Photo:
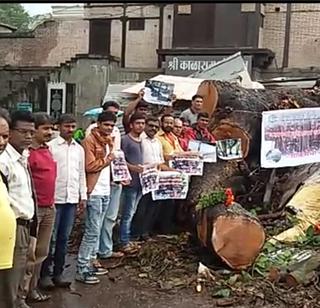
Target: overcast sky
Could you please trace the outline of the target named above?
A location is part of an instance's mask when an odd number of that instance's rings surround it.
[[[40,14],[44,14],[49,13],[52,11],[51,8],[52,4],[53,6],[56,5],[79,5],[84,3],[21,3],[27,12],[32,16]]]

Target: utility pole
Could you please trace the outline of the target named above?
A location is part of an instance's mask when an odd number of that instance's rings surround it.
[[[126,43],[127,27],[127,23],[128,17],[126,16],[127,10],[127,5],[125,2],[123,5],[123,16],[121,17],[122,25],[122,36],[121,53],[121,67],[125,67],[125,63],[126,47]]]
[[[282,68],[284,68],[288,67],[289,61],[289,51],[290,39],[291,23],[292,5],[291,3],[287,3],[286,8],[286,18],[285,31],[284,46],[283,55]]]

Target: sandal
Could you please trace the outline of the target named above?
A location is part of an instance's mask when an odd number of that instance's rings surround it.
[[[127,245],[123,246],[121,250],[122,250],[123,253],[128,254],[132,254],[137,252],[138,250],[138,248],[129,243]]]
[[[103,268],[102,264],[96,259],[92,261],[92,266],[96,268]]]
[[[124,256],[124,253],[120,251],[116,251],[118,252],[112,252],[112,253],[110,257],[111,258],[120,258]]]
[[[28,297],[28,302],[32,302],[34,303],[39,302],[43,302],[48,301],[51,297],[52,296],[43,293],[39,290],[37,289],[33,289],[35,290],[32,290]]]

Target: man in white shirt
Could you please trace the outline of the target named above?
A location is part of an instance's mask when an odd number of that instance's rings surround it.
[[[95,275],[103,275],[109,272],[102,267],[100,263],[95,262],[102,224],[106,216],[109,216],[109,205],[111,188],[110,187],[110,165],[114,158],[113,149],[113,143],[111,135],[115,125],[116,117],[112,112],[104,112],[99,115],[96,128],[93,128],[89,136],[84,139],[83,144],[85,152],[85,161],[87,181],[87,192],[89,197],[86,212],[85,228],[78,255],[76,280],[86,284],[96,284],[101,281]],[[112,232],[113,222],[109,220],[109,222],[112,226],[109,230],[108,238],[112,240]]]
[[[99,249],[98,251],[100,259],[107,259],[111,257],[122,257],[123,254],[119,252],[113,252],[112,238],[109,237],[112,232],[119,210],[120,200],[122,189],[122,184],[114,182],[111,177],[111,184],[110,203],[108,211],[108,215],[105,216],[105,219],[102,223],[101,234],[99,244]],[[113,139],[113,150],[121,150],[121,134],[119,128],[122,124],[117,120],[116,124],[113,128],[111,135]],[[111,112],[116,115],[119,111],[120,107],[118,103],[114,101],[106,101],[102,107],[104,112]],[[87,128],[86,133],[86,137],[88,137],[93,128],[97,127],[97,123],[93,123]],[[109,224],[111,220],[113,223]]]
[[[203,105],[203,97],[200,95],[197,94],[192,97],[191,107],[185,110],[181,113],[180,118],[184,118],[185,120],[189,121],[190,125],[195,124],[197,121],[198,114],[202,111]]]
[[[64,267],[68,241],[71,233],[77,208],[81,211],[85,208],[87,196],[86,180],[85,173],[85,160],[84,149],[72,137],[76,127],[76,120],[72,115],[66,114],[62,114],[58,122],[60,135],[48,143],[49,148],[52,154],[53,158],[57,163],[57,172],[55,198],[56,213],[55,222],[51,243],[50,252],[48,257],[43,264],[41,274],[40,287],[46,289],[50,289],[55,286],[58,287],[68,287],[72,283],[66,280],[63,276]],[[51,280],[49,268],[52,263],[54,265],[52,282]]]
[[[166,171],[175,171],[166,165],[163,154],[162,145],[158,138],[155,137],[160,128],[160,122],[157,117],[149,116],[146,120],[145,131],[146,135],[142,140],[143,165],[155,165],[158,169]],[[152,201],[151,193],[147,193],[149,194],[144,195],[140,201],[136,212],[133,221],[133,237],[136,239],[144,239],[148,237],[152,232],[159,212],[159,201]]]
[[[9,278],[6,282],[2,281],[0,283],[7,283],[8,301],[11,303],[11,307],[19,307],[28,308],[24,298],[17,298],[18,287],[23,278],[27,263],[28,249],[30,241],[30,235],[36,237],[36,225],[33,224],[33,219],[36,223],[36,215],[31,176],[28,169],[27,150],[32,142],[32,137],[35,132],[34,120],[31,112],[21,111],[16,111],[11,118],[9,143],[0,156],[0,169],[5,178],[8,185],[9,200],[17,221],[16,238],[13,262],[13,268],[9,270]]]

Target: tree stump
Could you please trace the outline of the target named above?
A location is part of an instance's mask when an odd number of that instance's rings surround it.
[[[240,204],[235,203],[228,208],[223,204],[197,211],[197,231],[198,237],[203,246],[206,247],[213,252],[229,266],[233,269],[238,270],[246,269],[253,264],[264,244],[265,240],[265,232],[258,219],[249,212],[244,209]]]

